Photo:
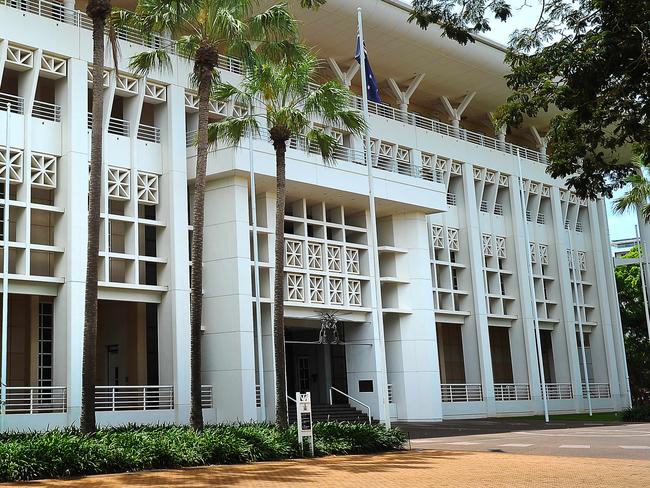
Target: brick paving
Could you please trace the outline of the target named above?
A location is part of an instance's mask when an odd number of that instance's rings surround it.
[[[576,458],[477,452],[460,452],[421,450],[412,451],[371,456],[344,456],[307,460],[261,463],[249,465],[224,466],[97,476],[65,481],[41,481],[7,486],[50,487],[158,487],[214,487],[257,488],[294,486],[340,488],[459,487],[592,487],[649,487],[650,462],[635,460]]]

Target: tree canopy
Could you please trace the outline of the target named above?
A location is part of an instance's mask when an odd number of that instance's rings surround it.
[[[622,146],[632,146],[642,155],[650,154],[650,0],[539,0],[540,14],[534,26],[512,33],[506,58],[512,72],[505,78],[513,93],[497,112],[497,123],[519,126],[526,116],[533,117],[543,111],[556,110],[548,131],[551,160],[547,171],[554,177],[566,178],[569,185],[582,197],[611,196],[613,190],[623,185],[635,169],[628,151],[619,151]],[[474,42],[477,34],[488,32],[492,21],[507,21],[513,11],[509,0],[414,0],[410,19],[425,29],[434,22],[440,26],[444,35],[461,43]]]

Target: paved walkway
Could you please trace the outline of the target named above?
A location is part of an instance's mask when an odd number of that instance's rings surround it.
[[[45,481],[9,486],[48,487],[159,487],[233,487],[237,488],[300,487],[356,488],[445,487],[517,488],[522,487],[604,487],[623,487],[628,488],[647,487],[650,476],[650,463],[645,461],[537,456],[523,456],[514,454],[415,450],[414,451],[372,456],[349,456],[237,466],[223,466],[90,477],[71,481]]]
[[[404,425],[401,427],[409,433],[412,448],[472,451],[484,451],[555,456],[567,456],[646,460],[650,462],[650,423],[640,424],[581,422],[568,421],[564,422],[556,421],[546,424],[542,421],[496,420],[480,420],[448,421],[436,424],[428,423]]]

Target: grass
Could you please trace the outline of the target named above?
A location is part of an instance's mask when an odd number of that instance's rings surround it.
[[[623,421],[623,416],[622,412],[595,412],[590,417],[588,413],[570,414],[564,414],[550,415],[550,421],[570,421],[591,422],[589,421],[598,422],[619,422]],[[544,415],[537,415],[535,416],[513,417],[507,419],[510,420],[544,420]]]
[[[129,426],[101,430],[92,435],[84,435],[75,429],[54,430],[40,433],[14,433],[0,434],[0,481],[20,481],[167,468],[175,468],[216,464],[234,464],[295,458],[301,455],[295,426],[283,430],[271,424],[250,423],[237,425],[209,425],[200,434],[185,426]],[[314,424],[315,452],[317,456],[337,454],[357,454],[383,452],[401,449],[406,437],[401,431],[378,425],[326,422]]]

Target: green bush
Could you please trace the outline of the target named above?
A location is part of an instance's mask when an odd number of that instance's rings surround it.
[[[217,464],[228,464],[285,459],[298,457],[300,453],[295,426],[282,430],[270,424],[251,423],[236,425],[209,425],[200,434],[185,426],[130,426],[100,430],[96,434],[87,436],[74,429],[54,430],[41,433],[0,434],[0,481],[18,481],[166,468],[173,468]],[[388,429],[382,425],[357,424],[328,422],[314,425],[316,455],[353,454],[381,452],[400,449],[405,441],[404,434],[395,429]]]
[[[622,418],[624,421],[631,422],[650,422],[650,405],[646,404],[644,405],[634,406],[623,411]]]

